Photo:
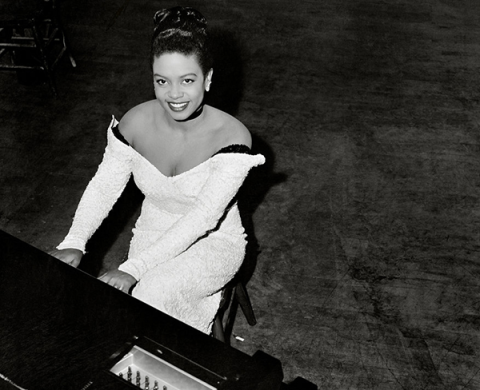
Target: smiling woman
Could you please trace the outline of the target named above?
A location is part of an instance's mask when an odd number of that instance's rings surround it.
[[[154,81],[155,94],[158,100],[165,110],[170,111],[176,121],[188,119],[195,112],[199,112],[202,107],[204,92],[209,90],[213,72],[211,68],[204,78],[204,76],[195,55],[186,56],[180,53],[165,53],[155,59],[153,63]]]
[[[251,169],[264,163],[264,156],[250,154],[251,136],[245,126],[230,115],[204,103],[205,92],[209,90],[213,75],[205,18],[196,10],[186,7],[176,7],[155,13],[151,55],[153,81],[156,99],[142,103],[128,111],[119,122],[114,118],[108,127],[105,153],[97,172],[86,188],[76,212],[70,231],[62,243],[51,254],[61,260],[76,267],[80,264],[87,242],[107,215],[122,192],[132,173],[137,185],[145,196],[141,214],[136,223],[127,260],[117,268],[101,275],[99,279],[177,318],[206,333],[211,331],[212,323],[219,306],[221,291],[237,272],[245,256],[246,238],[236,201],[236,194]]]

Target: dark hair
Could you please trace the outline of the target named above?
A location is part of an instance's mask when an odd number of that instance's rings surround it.
[[[157,11],[154,17],[154,30],[151,47],[151,64],[153,64],[154,59],[165,53],[180,53],[187,56],[196,55],[200,66],[204,75],[211,69],[213,61],[210,52],[208,38],[206,30],[207,24],[206,20],[200,12],[190,7],[178,7],[169,8]]]

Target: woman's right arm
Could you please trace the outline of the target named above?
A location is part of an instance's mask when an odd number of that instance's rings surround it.
[[[85,252],[85,247],[87,242],[103,221],[123,191],[131,175],[132,149],[117,139],[109,128],[108,135],[108,143],[101,163],[95,175],[89,183],[82,197],[75,213],[72,225],[65,239],[58,245],[57,250],[50,252],[51,255],[67,263],[78,266],[82,256]],[[116,124],[115,120],[112,124]]]

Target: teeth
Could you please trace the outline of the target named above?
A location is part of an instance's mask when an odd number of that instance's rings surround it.
[[[186,110],[187,106],[188,106],[189,102],[180,102],[182,103],[174,102],[167,102],[170,108],[173,112],[181,112],[185,110]]]

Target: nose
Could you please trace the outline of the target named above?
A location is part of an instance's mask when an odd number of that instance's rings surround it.
[[[172,99],[179,99],[179,98],[183,97],[183,93],[178,85],[174,84],[173,84],[168,93],[168,96]]]

